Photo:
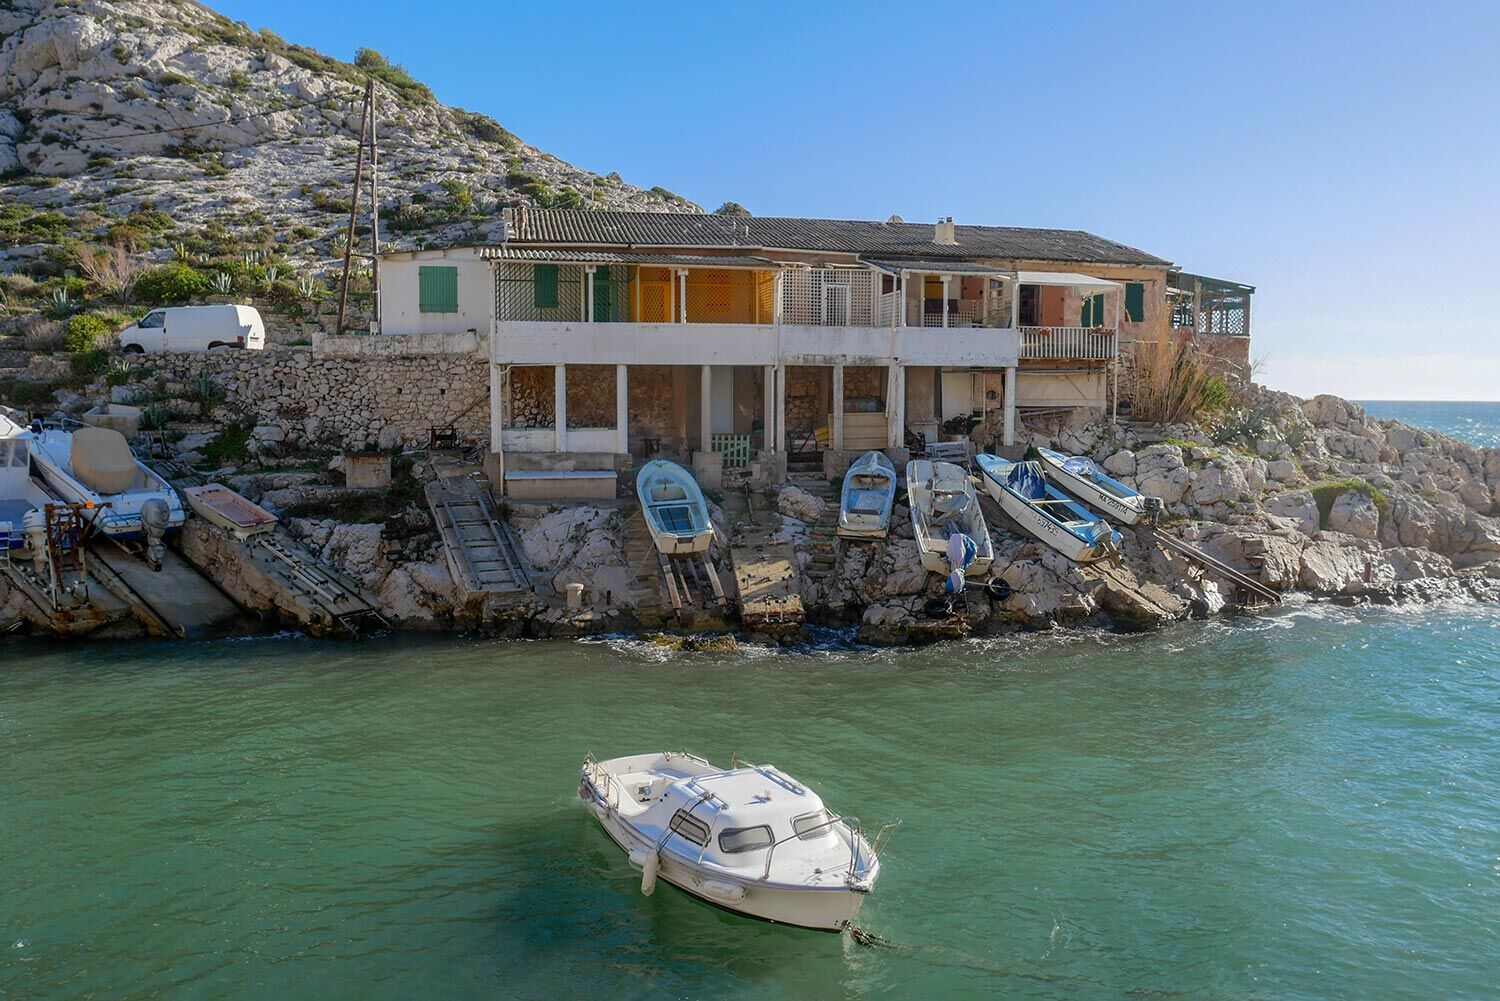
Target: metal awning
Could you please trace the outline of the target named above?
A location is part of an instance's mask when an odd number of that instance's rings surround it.
[[[1071,272],[1027,271],[1018,271],[1015,278],[1019,284],[1072,287],[1091,292],[1103,292],[1124,288],[1122,283]]]
[[[787,266],[787,263],[759,257],[738,255],[684,255],[657,253],[621,253],[605,251],[567,250],[502,246],[481,249],[481,256],[486,260],[550,263],[589,264],[638,264],[670,267],[774,269]]]
[[[896,276],[904,271],[921,273],[974,276],[1011,277],[1015,272],[982,264],[958,261],[896,260],[861,259],[865,264]]]

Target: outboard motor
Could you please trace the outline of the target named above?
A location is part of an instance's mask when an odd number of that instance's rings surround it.
[[[146,546],[145,553],[146,562],[153,571],[161,571],[165,553],[164,536],[170,520],[170,512],[167,503],[159,498],[153,498],[143,503],[140,512],[140,517]]]
[[[1144,509],[1151,527],[1155,528],[1158,524],[1165,507],[1164,503],[1159,497],[1143,497],[1144,505]]]

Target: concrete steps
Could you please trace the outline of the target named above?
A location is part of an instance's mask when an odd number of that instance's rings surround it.
[[[810,559],[803,571],[811,580],[820,580],[834,573],[837,569],[839,555],[837,531],[840,497],[840,489],[818,472],[789,472],[786,483],[796,486],[824,502],[823,514],[818,521],[810,525],[807,547]]]

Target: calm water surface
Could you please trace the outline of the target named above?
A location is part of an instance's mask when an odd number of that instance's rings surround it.
[[[1500,613],[1460,606],[1414,613],[1301,608],[1243,623],[1192,625],[1141,638],[1060,636],[947,645],[922,651],[666,654],[641,643],[530,644],[395,640],[343,646],[286,637],[210,644],[0,647],[0,998],[925,997],[1494,998],[1500,921]],[[665,886],[643,899],[636,874],[576,802],[576,770],[583,753],[616,754],[679,745],[724,761],[732,752],[781,765],[866,821],[903,820],[860,924],[893,943],[883,948],[749,921],[706,907]]]

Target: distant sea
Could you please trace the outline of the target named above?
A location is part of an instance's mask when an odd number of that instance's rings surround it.
[[[1468,442],[1476,446],[1500,446],[1500,402],[1408,401],[1356,401],[1374,417],[1399,420],[1414,426],[1437,431]]]

